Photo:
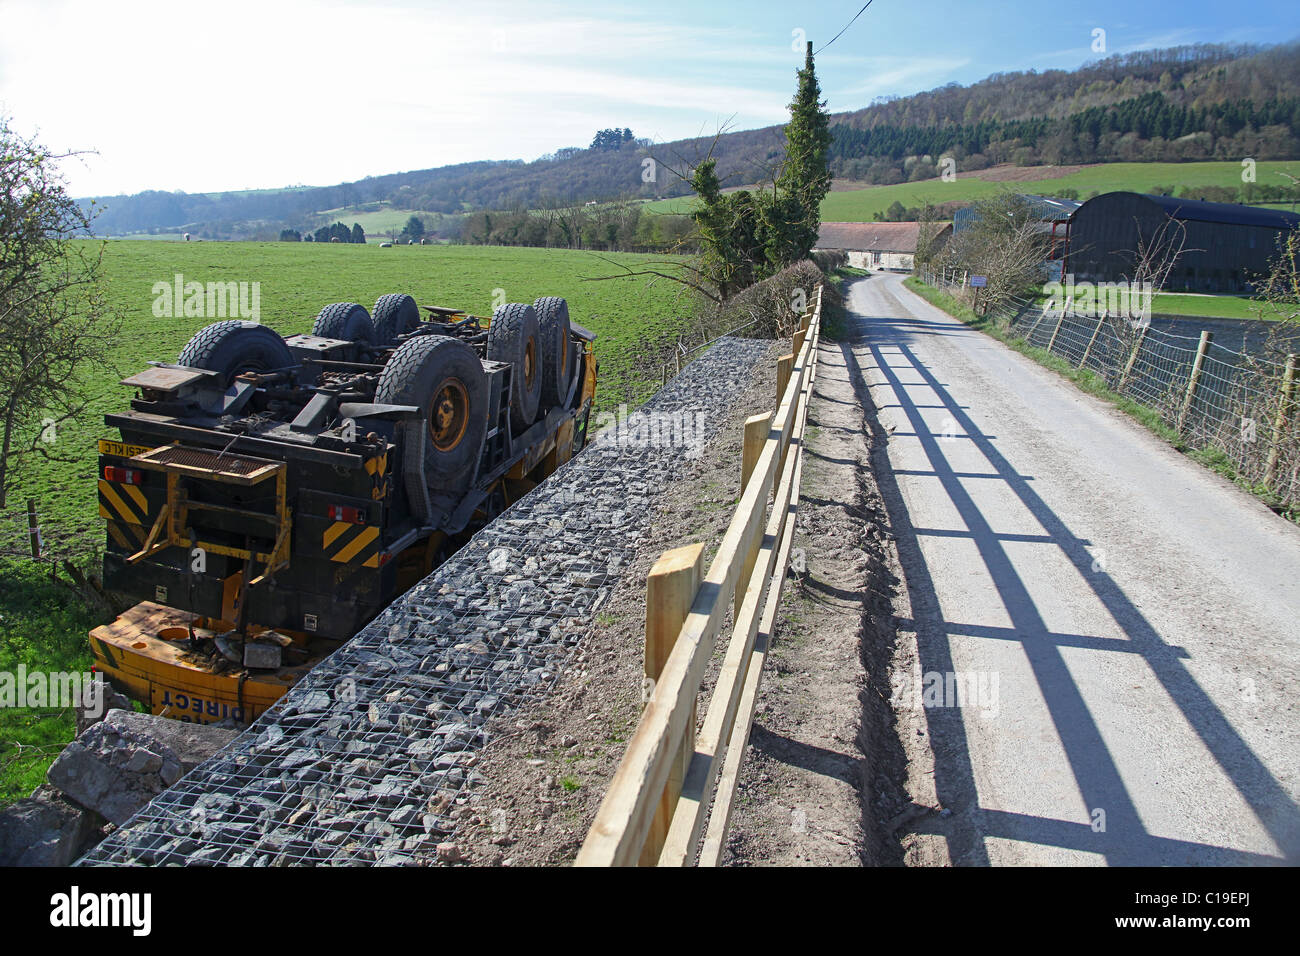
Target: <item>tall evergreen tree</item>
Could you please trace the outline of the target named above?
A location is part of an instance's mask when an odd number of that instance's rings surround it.
[[[768,259],[773,271],[807,257],[816,242],[820,225],[820,203],[830,190],[831,179],[828,157],[832,141],[828,113],[815,72],[812,43],[808,42],[804,67],[799,71],[796,95],[790,105],[791,120],[786,126],[786,158],[776,182],[776,199],[769,209]]]

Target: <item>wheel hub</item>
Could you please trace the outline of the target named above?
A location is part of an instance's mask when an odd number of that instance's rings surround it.
[[[468,424],[468,408],[469,402],[467,389],[459,379],[453,378],[445,381],[435,393],[432,401],[429,418],[429,424],[431,437],[436,448],[445,452],[450,451],[457,447],[465,434]]]

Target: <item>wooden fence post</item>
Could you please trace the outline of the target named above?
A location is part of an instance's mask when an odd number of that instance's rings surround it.
[[[1066,309],[1063,307],[1051,337],[1047,346],[1048,353],[1051,354],[1055,342],[1062,326],[1067,313]]]
[[[750,477],[761,453],[764,444],[770,431],[772,413],[765,413],[749,417],[745,422],[742,457],[742,475],[741,488],[742,492]]]
[[[1097,324],[1078,366],[1079,370],[1083,368],[1088,358],[1106,318],[1104,313],[1099,316]]]
[[[1177,422],[1176,430],[1181,436],[1194,397],[1202,370],[1205,356],[1209,345],[1212,339],[1212,334],[1207,330],[1202,330],[1201,335],[1185,395]]]
[[[37,516],[36,503],[34,499],[28,498],[27,503],[27,511],[29,523],[29,539],[31,554],[33,559],[39,560],[41,556],[41,540]]]
[[[742,494],[753,472],[771,430],[772,413],[750,416],[745,422],[742,455],[742,473],[741,490]],[[744,558],[743,570],[735,591],[733,615],[738,616],[744,600],[746,590],[762,540],[760,536],[756,536]],[[773,482],[774,493],[777,482]]]
[[[776,405],[779,407],[784,396],[792,371],[794,354],[780,356],[777,361],[776,378]]]
[[[1032,337],[1036,330],[1043,320],[1049,313],[1048,303],[1045,303],[1043,308],[1040,310],[1040,314],[1024,337],[1024,340],[1031,343]],[[1068,297],[1063,307],[1063,312],[1069,309],[1072,302],[1072,297]]]
[[[1120,392],[1126,384],[1141,348],[1143,345],[1148,326],[1143,325],[1139,331],[1131,352],[1127,360],[1120,378],[1116,386],[1116,391]]]
[[[792,340],[792,352],[795,357],[799,355],[805,340],[806,332],[801,329],[793,333]]]
[[[704,543],[696,543],[665,552],[651,569],[647,579],[644,673],[648,681],[658,681],[697,594],[703,575]],[[679,743],[679,749],[639,860],[640,866],[655,866],[658,862],[694,746],[695,734],[695,716],[693,710],[685,736]]]
[[[1264,478],[1265,487],[1271,488],[1276,477],[1282,434],[1286,423],[1295,385],[1297,358],[1296,353],[1288,353],[1286,360],[1278,407],[1273,426],[1272,443],[1267,460]]]

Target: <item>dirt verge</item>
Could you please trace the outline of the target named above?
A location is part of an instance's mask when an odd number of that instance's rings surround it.
[[[504,720],[482,752],[476,768],[486,782],[470,803],[460,809],[454,849],[443,856],[474,865],[540,866],[569,864],[574,860],[641,714],[646,575],[662,552],[696,541],[709,542],[705,560],[710,559],[730,520],[739,495],[740,452],[745,416],[775,405],[775,344],[772,359],[757,363],[750,382],[713,439],[683,478],[653,501],[654,516],[650,532],[629,573],[600,611],[561,675],[553,695]],[[711,679],[701,694],[706,701]]]
[[[733,865],[899,865],[904,851],[892,834],[892,823],[911,806],[902,786],[906,770],[890,704],[890,675],[895,651],[892,601],[898,568],[871,470],[871,434],[840,343],[822,340],[815,392],[808,419],[807,448],[794,546],[793,573],[786,590],[737,800],[726,861]]]

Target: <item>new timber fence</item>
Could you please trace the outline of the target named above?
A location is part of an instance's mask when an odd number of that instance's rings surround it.
[[[1297,362],[1294,339],[1288,347],[1285,339],[1261,352],[1237,351],[1216,343],[1210,330],[1200,330],[1196,336],[1182,335],[1128,314],[1107,314],[1106,309],[1073,310],[1069,301],[1056,309],[1024,299],[1013,299],[991,308],[986,317],[1012,335],[1104,380],[1110,390],[1158,413],[1161,419],[1190,448],[1209,452],[1232,468],[1232,473],[1255,491],[1263,492],[1279,510],[1300,511],[1300,417],[1297,413]],[[916,276],[928,285],[958,294],[967,288],[963,279],[923,271]]]
[[[709,569],[704,571],[703,542],[664,553],[648,575],[645,660],[648,694],[645,709],[575,862],[585,866],[659,865],[663,866],[718,865],[725,844],[735,790],[747,744],[790,553],[803,459],[803,436],[814,377],[821,320],[822,288],[818,285],[811,307],[792,336],[792,352],[777,361],[777,411],[750,416],[744,428],[741,499]],[[697,732],[697,699],[719,634],[729,613],[733,616],[729,642],[702,724]]]

